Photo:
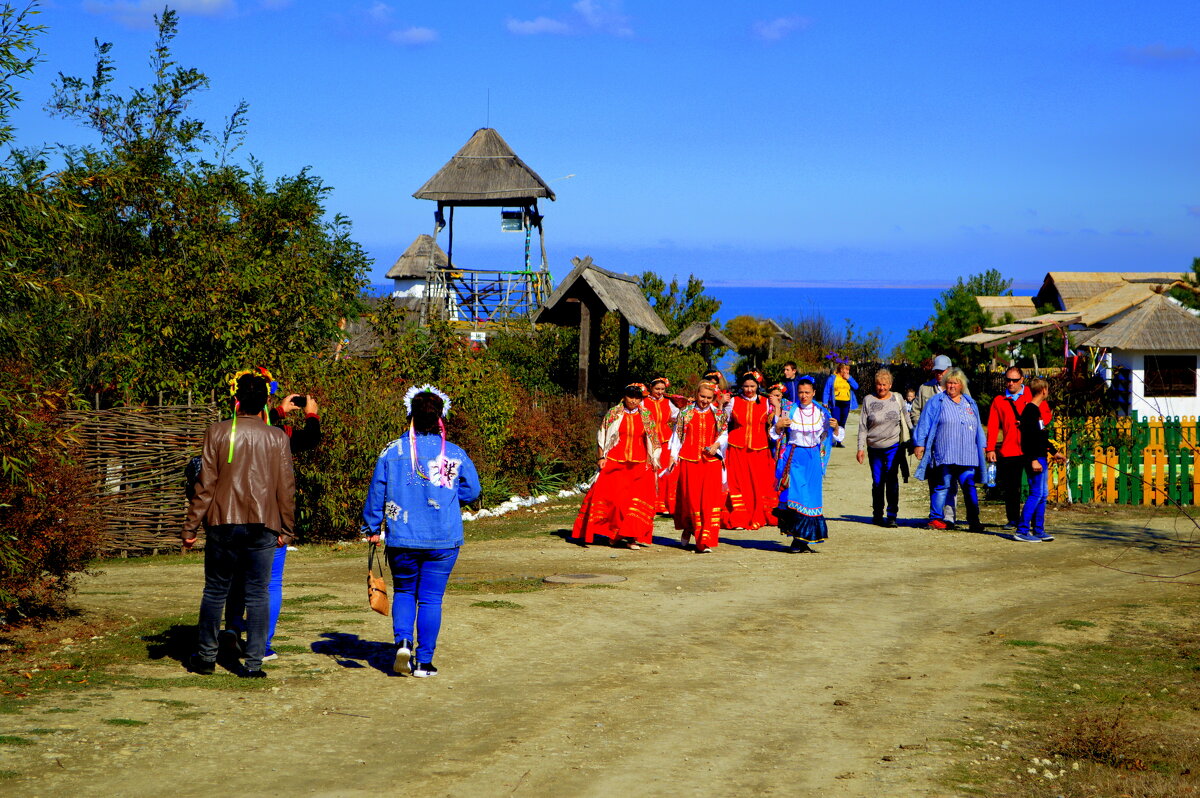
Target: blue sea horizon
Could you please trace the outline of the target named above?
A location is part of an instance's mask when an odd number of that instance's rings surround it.
[[[705,293],[722,302],[715,318],[723,324],[736,316],[749,315],[774,319],[778,322],[822,315],[835,330],[844,330],[849,322],[859,336],[878,327],[881,337],[881,356],[886,358],[906,336],[909,330],[923,326],[933,315],[935,302],[949,288],[947,284],[917,283],[882,285],[875,283],[848,282],[841,284],[826,283],[765,281],[730,284],[715,281],[705,285]],[[369,289],[374,296],[383,296],[390,292],[391,285],[373,284]],[[1034,295],[1035,291],[1018,289],[1013,294]]]

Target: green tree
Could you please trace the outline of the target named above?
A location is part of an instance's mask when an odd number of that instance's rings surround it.
[[[1195,257],[1192,262],[1190,271],[1180,275],[1181,285],[1177,285],[1171,289],[1171,295],[1187,308],[1200,309],[1200,257]]]
[[[677,278],[673,278],[669,285],[659,275],[647,270],[640,276],[639,283],[647,299],[667,326],[672,338],[695,322],[711,322],[721,306],[720,300],[705,294],[703,281],[690,274],[686,286],[681,287]]]
[[[55,321],[66,328],[52,339],[72,341],[58,352],[81,386],[89,390],[112,388],[117,397],[149,398],[161,391],[207,390],[222,385],[226,375],[249,363],[277,364],[294,352],[320,352],[336,339],[338,319],[358,314],[368,260],[349,235],[349,220],[337,215],[326,222],[324,201],[330,189],[306,170],[268,182],[263,165],[251,158],[246,166],[230,162],[244,135],[246,106],[237,106],[218,134],[188,112],[194,96],[209,85],[203,72],[176,64],[170,48],[177,33],[177,15],[169,9],[157,18],[158,36],[152,52],[152,84],[123,95],[112,90],[116,70],[108,43],[97,43],[95,72],[88,78],[59,75],[49,109],[98,133],[99,146],[61,148],[62,169],[52,171],[45,155],[29,155],[20,162],[24,191],[44,194],[42,201],[74,210],[72,224],[38,232],[43,245],[24,258],[40,273],[61,275],[76,291],[96,291],[101,301],[90,311]]]
[[[741,315],[731,319],[725,324],[724,333],[736,344],[737,352],[743,358],[736,370],[740,372],[761,366],[767,358],[771,342],[775,334],[774,328],[767,320],[748,315]]]
[[[960,344],[957,339],[978,331],[992,323],[975,298],[979,296],[1011,296],[1012,280],[1004,278],[998,270],[992,269],[985,272],[969,276],[965,281],[960,277],[954,286],[944,292],[934,304],[934,313],[924,327],[910,330],[899,349],[903,357],[913,363],[919,363],[937,354],[946,354],[958,365],[970,366],[989,358],[978,345]]]

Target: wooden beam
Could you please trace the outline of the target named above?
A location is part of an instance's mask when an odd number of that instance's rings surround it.
[[[593,323],[591,309],[587,302],[580,302],[579,352],[578,361],[578,373],[577,394],[580,399],[587,399],[589,386],[589,366],[591,358],[590,344],[591,340],[591,330]]]
[[[619,337],[618,376],[622,386],[627,384],[631,381],[629,373],[629,357],[630,339],[629,322],[623,314],[618,311]]]

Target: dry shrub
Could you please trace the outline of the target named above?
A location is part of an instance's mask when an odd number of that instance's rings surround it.
[[[75,574],[99,553],[103,526],[93,476],[71,460],[72,436],[58,418],[74,401],[68,388],[44,384],[23,364],[5,360],[0,366],[0,461],[4,465],[0,482],[0,622],[12,623],[22,618],[61,614]]]
[[[529,495],[556,490],[585,478],[595,466],[596,430],[599,419],[597,405],[567,396],[533,393],[518,403],[508,430],[507,440],[500,453],[500,469],[516,492]]]
[[[1071,759],[1094,762],[1112,767],[1133,770],[1144,770],[1145,766],[1137,755],[1146,748],[1148,736],[1130,728],[1126,707],[1123,701],[1115,710],[1099,712],[1081,712],[1059,730],[1049,742],[1050,750]]]

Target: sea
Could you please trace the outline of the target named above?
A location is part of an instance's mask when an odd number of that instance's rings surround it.
[[[705,285],[705,293],[719,300],[721,305],[716,317],[722,324],[739,315],[749,315],[773,319],[781,323],[787,320],[822,316],[836,329],[843,329],[852,324],[857,335],[879,328],[881,339],[881,354],[886,357],[906,336],[909,330],[923,326],[934,314],[934,303],[950,286],[865,286],[861,284],[816,284],[792,285],[767,284],[759,286],[717,284]],[[391,290],[391,285],[371,285],[373,295],[382,296]],[[1032,295],[1033,291],[1013,291]]]
[[[923,326],[934,313],[934,303],[947,288],[943,287],[860,287],[833,285],[775,286],[753,287],[716,285],[706,287],[704,292],[722,302],[717,318],[723,323],[739,315],[749,315],[774,319],[778,322],[823,316],[835,330],[843,330],[852,324],[857,336],[878,328],[881,336],[881,353],[885,356],[904,339],[910,329]]]

